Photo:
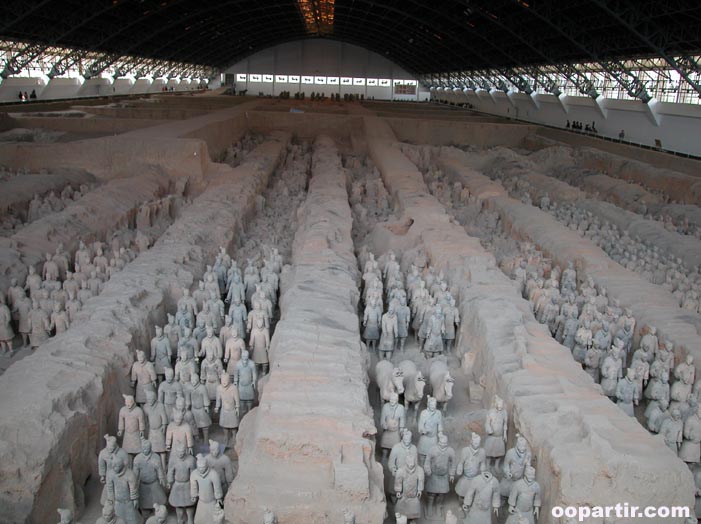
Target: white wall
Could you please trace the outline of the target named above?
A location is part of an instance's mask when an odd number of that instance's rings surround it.
[[[25,92],[29,95],[34,90],[36,91],[38,98],[46,87],[46,84],[44,78],[32,77],[10,77],[0,82],[0,102],[20,102],[18,95],[20,91]]]
[[[49,81],[39,98],[41,100],[70,98],[77,97],[83,82],[82,78],[54,78]]]
[[[591,125],[594,121],[600,135],[616,139],[622,129],[625,133],[625,140],[654,147],[656,139],[660,140],[663,149],[701,156],[701,141],[698,137],[701,129],[701,106],[690,104],[660,103],[655,100],[647,104],[634,100],[619,100],[600,97],[596,100],[586,97],[575,97],[562,95],[558,98],[550,94],[544,94],[504,93],[500,91],[488,92],[484,90],[461,92],[438,90],[433,93],[433,99],[461,104],[469,103],[478,111],[505,117],[564,128],[567,120],[580,122]]]
[[[83,83],[79,89],[76,96],[80,97],[103,96],[114,94],[116,90],[113,86],[113,81],[109,78],[98,77],[94,78],[90,78]]]
[[[258,52],[226,69],[225,74],[255,74],[339,77],[415,80],[415,77],[385,57],[361,47],[333,40],[323,39],[305,39],[281,44]],[[276,95],[283,91],[304,92],[307,96],[312,92],[330,94],[363,94],[365,98],[407,100],[428,100],[428,91],[422,90],[415,95],[393,95],[392,84],[388,87],[372,86],[308,84],[299,83],[255,82],[248,81],[236,83],[236,90],[248,89],[248,95],[257,95],[260,91],[265,95]]]

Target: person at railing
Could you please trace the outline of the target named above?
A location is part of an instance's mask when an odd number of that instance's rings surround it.
[[[625,133],[623,129],[622,129],[619,134],[618,136],[620,140],[624,140],[625,138]]]

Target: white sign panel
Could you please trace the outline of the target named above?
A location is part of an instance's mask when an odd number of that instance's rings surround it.
[[[296,75],[291,75],[288,77],[289,83],[299,83],[300,81],[300,76]]]
[[[327,84],[330,85],[339,85],[339,77],[328,77],[327,80]]]
[[[314,82],[314,77],[310,76],[302,76],[301,82],[303,83],[301,84],[313,84]]]
[[[314,80],[314,83],[318,85],[325,85],[326,83],[326,77],[318,76],[316,76]]]
[[[356,86],[364,86],[365,84],[365,78],[353,78],[353,85]]]
[[[353,79],[349,77],[341,77],[341,85],[352,85]]]
[[[278,83],[287,83],[288,79],[288,76],[286,75],[276,75],[275,77],[275,81]]]
[[[378,79],[372,78],[368,78],[367,81],[367,86],[377,86],[378,84]]]
[[[253,74],[249,75],[250,82],[261,82],[262,80],[262,75],[258,74]]]
[[[379,86],[384,87],[389,87],[391,83],[390,79],[379,79]]]
[[[236,81],[239,82],[246,82],[247,78],[247,74],[243,73],[238,73],[236,76]]]
[[[273,75],[263,75],[263,82],[266,83],[272,83],[274,78]]]

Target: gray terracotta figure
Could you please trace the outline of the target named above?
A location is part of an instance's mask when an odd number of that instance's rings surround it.
[[[529,524],[535,524],[538,518],[541,505],[541,492],[539,484],[535,479],[536,471],[532,466],[526,466],[523,478],[514,482],[508,500],[510,514],[518,511],[528,519]]]
[[[532,456],[527,442],[525,438],[517,435],[515,446],[507,451],[502,468],[502,479],[500,483],[500,491],[502,497],[508,497],[514,482],[518,481],[523,477],[526,467],[530,464]]]
[[[445,522],[445,524],[458,524],[458,517],[451,511],[453,510],[448,509],[446,513]]]
[[[390,451],[396,444],[400,442],[400,436],[406,425],[405,407],[397,402],[399,398],[397,393],[390,394],[390,400],[383,405],[380,417],[380,425],[383,431],[380,443],[382,450],[383,461],[386,460]]]
[[[181,344],[179,351],[179,357],[175,364],[174,372],[176,381],[177,379],[183,386],[191,380],[192,375],[197,375],[199,372],[197,362],[190,353],[187,346]],[[180,339],[182,344],[184,339]]]
[[[381,333],[378,350],[380,358],[386,359],[390,359],[395,346],[395,340],[398,334],[398,320],[393,306],[390,305],[387,313],[381,316]]]
[[[223,493],[220,480],[217,471],[209,467],[205,456],[200,454],[196,459],[196,469],[190,473],[190,494],[193,501],[196,501],[196,507],[194,520],[194,524],[211,524],[213,519],[213,513],[216,505],[222,506]]]
[[[28,274],[26,278],[24,290],[28,291],[28,295],[30,299],[34,299],[38,298],[37,292],[41,289],[42,285],[42,280],[41,276],[37,274],[34,266],[28,264],[27,268]]]
[[[250,331],[249,345],[252,355],[252,360],[256,365],[261,367],[261,371],[263,375],[268,372],[269,364],[269,357],[268,353],[270,346],[270,341],[269,328],[264,324],[264,319],[259,317],[256,320]]]
[[[601,373],[601,385],[603,393],[608,397],[615,398],[618,381],[622,373],[620,355],[616,346],[612,346],[603,361],[600,373]]]
[[[66,312],[62,308],[60,303],[55,303],[50,318],[49,331],[55,333],[56,336],[68,330],[70,326],[70,321]]]
[[[450,485],[455,481],[456,465],[456,458],[454,449],[448,445],[448,437],[444,434],[440,434],[438,440],[438,444],[431,449],[428,454],[424,463],[425,481],[425,491],[428,496],[426,512],[426,517],[443,516],[444,510],[443,506],[445,497],[450,491]]]
[[[457,464],[456,473],[459,478],[455,488],[456,493],[461,500],[467,495],[473,481],[480,473],[482,464],[486,464],[486,455],[484,450],[481,446],[481,437],[476,433],[472,431],[471,441],[470,445],[462,449],[459,460]]]
[[[397,326],[397,337],[395,341],[395,349],[399,349],[403,354],[404,352],[405,344],[411,320],[411,310],[406,304],[406,297],[399,297],[399,304],[396,308]]]
[[[370,351],[375,351],[380,335],[382,311],[375,300],[374,300],[365,307],[363,319],[363,328],[364,326],[363,336]]]
[[[222,488],[223,495],[226,495],[228,488],[234,480],[234,472],[231,459],[222,451],[222,447],[218,441],[209,439],[209,453],[206,457],[207,465],[218,473]]]
[[[224,356],[223,363],[226,367],[226,372],[232,376],[235,374],[235,367],[238,361],[240,360],[242,352],[246,350],[246,343],[239,335],[238,327],[232,326],[228,338],[224,347]]]
[[[146,403],[142,407],[148,427],[148,439],[150,442],[153,453],[159,455],[161,459],[164,472],[167,466],[166,457],[166,445],[165,438],[169,419],[164,405],[158,401],[157,394],[153,391],[147,391],[146,395],[147,399]]]
[[[200,376],[201,374],[200,380],[205,385],[210,401],[216,400],[216,393],[222,374],[225,374],[223,366],[219,358],[216,357],[214,352],[210,351],[206,358],[201,362]]]
[[[171,368],[165,368],[165,378],[163,382],[161,382],[158,388],[158,400],[165,408],[166,414],[169,422],[172,421],[172,411],[175,406],[178,395],[183,396],[182,384],[175,380],[174,370]]]
[[[15,334],[12,325],[12,315],[9,307],[5,303],[4,297],[0,292],[0,349],[4,353],[9,353],[10,357],[14,354],[13,345],[13,341]]]
[[[199,310],[197,302],[195,298],[191,296],[188,288],[182,288],[182,297],[178,300],[177,305],[178,309],[181,309],[183,304],[188,308],[192,316],[196,316]]]
[[[145,524],[166,524],[168,519],[168,512],[166,504],[154,504],[153,508],[154,514],[148,518]]]
[[[103,505],[101,515],[101,517],[96,520],[95,524],[126,524],[123,518],[116,516],[114,506],[111,502],[107,501]]]
[[[242,418],[252,408],[256,398],[257,378],[257,373],[255,365],[249,358],[249,351],[243,351],[241,355],[241,360],[236,364],[234,377],[234,381],[238,388],[240,403],[240,417]]]
[[[436,305],[430,315],[427,325],[425,335],[426,341],[423,348],[424,353],[427,358],[443,352],[444,319],[442,314],[442,310],[440,306]]]
[[[240,399],[237,386],[231,384],[229,373],[223,373],[216,391],[216,400],[214,412],[219,414],[219,426],[226,432],[226,437],[225,448],[229,446],[229,443],[235,440],[236,432],[239,426]]]
[[[485,423],[485,431],[487,435],[485,439],[484,449],[488,460],[490,468],[496,471],[500,470],[500,463],[506,452],[505,444],[506,445],[508,425],[508,414],[505,408],[503,400],[499,396],[495,396],[493,406],[488,412]]]
[[[412,432],[406,428],[401,435],[401,441],[393,446],[389,456],[387,466],[392,476],[396,475],[397,470],[405,464],[406,457],[410,455],[414,456],[415,459],[418,460],[418,452],[416,446],[412,442]]]
[[[677,454],[683,441],[683,423],[680,412],[678,408],[674,408],[669,410],[671,416],[663,421],[660,426],[659,433],[663,438],[666,445],[676,454]]]
[[[196,374],[191,375],[191,388],[186,393],[186,398],[187,404],[193,414],[198,430],[202,430],[203,441],[209,441],[209,428],[212,423],[209,412],[211,402],[207,388],[201,384],[199,376]],[[194,436],[199,439],[199,432]]]
[[[263,518],[263,524],[278,524],[278,521],[276,516],[274,512],[269,509],[265,509],[264,511]]]
[[[246,332],[248,313],[246,307],[241,298],[235,297],[228,313],[232,320],[232,324],[237,328],[239,334],[242,338],[246,336],[247,332]]]
[[[30,316],[32,309],[32,300],[25,296],[19,298],[14,304],[14,310],[17,316],[17,328],[22,338],[22,345],[25,347],[29,346],[31,329]]]
[[[216,504],[212,514],[213,519],[212,522],[214,524],[225,524],[225,514],[224,509],[220,507]]]
[[[147,440],[142,440],[142,452],[134,458],[133,465],[133,470],[138,480],[139,500],[139,507],[145,515],[157,504],[165,504],[167,500],[165,490],[167,484],[164,467],[159,456],[152,451],[151,441]]]
[[[638,405],[640,394],[637,381],[635,379],[635,370],[632,368],[628,368],[626,376],[618,380],[616,391],[617,404],[625,413],[631,417],[634,417],[634,406]]]
[[[141,439],[144,438],[145,424],[144,414],[141,408],[137,406],[132,395],[123,395],[125,405],[120,409],[119,414],[118,431],[117,436],[122,438],[122,447],[128,454],[137,454],[141,452]]]
[[[147,360],[144,352],[140,350],[136,350],[136,361],[133,363],[131,371],[131,384],[135,389],[135,399],[138,404],[143,404],[146,400],[146,391],[156,391],[157,378],[155,369],[153,363]]]
[[[190,485],[191,473],[196,470],[197,466],[195,457],[187,453],[186,448],[179,444],[169,459],[167,475],[167,480],[170,490],[168,501],[170,505],[176,509],[176,520],[178,524],[184,524],[187,518],[187,524],[194,524],[195,502],[191,496]]]
[[[155,326],[155,336],[152,338],[151,343],[150,359],[154,366],[155,372],[160,382],[162,382],[165,374],[165,370],[172,367],[171,360],[172,362],[173,350],[169,340],[165,335],[161,326]]]
[[[30,347],[34,350],[45,341],[48,340],[49,336],[50,321],[46,312],[39,307],[39,302],[36,300],[32,300],[32,308],[29,314],[29,335]]]
[[[679,458],[688,464],[698,464],[701,460],[701,405],[697,405],[695,412],[688,416],[684,422],[683,431],[683,441],[678,454]]]
[[[456,336],[456,328],[459,327],[460,321],[460,316],[459,311],[455,304],[455,298],[450,297],[448,305],[443,308],[444,325],[443,326],[443,338],[445,346],[445,350],[447,354],[452,353],[453,346]]]
[[[107,475],[107,500],[114,505],[115,514],[125,520],[125,524],[142,524],[143,520],[138,510],[139,498],[139,480],[133,471],[129,469],[127,463],[120,457],[114,457],[112,464],[112,469]]]
[[[105,435],[106,446],[98,453],[98,471],[101,484],[104,485],[100,503],[104,504],[107,499],[106,477],[109,471],[111,471],[114,459],[118,457],[126,463],[129,461],[129,457],[125,450],[119,447],[116,436]]]
[[[443,415],[437,408],[437,400],[433,397],[427,397],[427,408],[422,411],[419,417],[418,424],[419,441],[417,447],[419,455],[420,463],[422,463],[429,452],[438,443],[438,434],[444,432],[443,421]]]
[[[397,501],[395,505],[395,510],[405,516],[409,522],[414,522],[421,517],[421,496],[424,490],[424,471],[416,462],[413,456],[407,456],[404,466],[399,468],[394,479],[394,490],[396,495]]]
[[[179,409],[174,409],[172,416],[172,420],[169,424],[166,431],[166,449],[170,454],[171,458],[179,445],[185,448],[189,454],[193,454],[194,440],[192,428],[184,419],[184,411]]]
[[[473,524],[491,524],[493,518],[498,518],[501,504],[500,488],[499,483],[492,473],[489,471],[487,466],[483,463],[480,467],[480,474],[475,478],[472,481],[463,502],[463,508],[467,516],[466,522]]]

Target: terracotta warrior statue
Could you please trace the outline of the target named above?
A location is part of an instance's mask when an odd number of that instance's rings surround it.
[[[126,524],[123,518],[116,516],[114,506],[110,501],[106,501],[103,506],[101,514],[101,517],[96,520],[95,524]],[[147,520],[147,524],[152,524],[151,519]]]
[[[158,455],[152,452],[151,442],[148,440],[142,440],[142,452],[134,458],[133,470],[138,480],[139,488],[139,504],[142,514],[147,514],[153,509],[155,505],[166,504],[166,498],[165,489],[167,485],[165,473],[161,460]]]
[[[438,444],[432,448],[427,456],[424,464],[425,480],[425,490],[428,495],[428,499],[426,511],[426,517],[430,518],[436,515],[442,517],[444,512],[443,505],[446,494],[450,492],[450,485],[454,482],[456,470],[456,462],[455,451],[448,444],[448,437],[441,433],[438,439]]]
[[[241,360],[236,364],[234,377],[234,381],[238,388],[240,403],[240,417],[242,418],[252,408],[256,397],[257,379],[257,372],[254,363],[250,361],[248,351],[242,351]]]
[[[475,478],[480,474],[482,464],[486,464],[486,455],[484,450],[481,446],[481,437],[476,432],[472,432],[471,443],[469,446],[463,448],[461,452],[460,458],[457,464],[456,473],[460,477],[455,488],[456,493],[461,500],[465,498]]]
[[[190,473],[190,493],[191,499],[197,503],[195,513],[194,524],[211,524],[213,520],[213,513],[216,505],[222,506],[223,493],[218,473],[213,469],[209,467],[205,456],[200,454],[196,459],[196,469]]]
[[[400,436],[406,425],[406,416],[404,406],[398,403],[399,395],[395,392],[390,394],[390,400],[383,405],[380,417],[380,425],[383,431],[380,443],[382,450],[382,460],[386,460],[390,451],[396,444],[400,442]]]
[[[158,401],[163,404],[169,422],[172,421],[173,408],[175,407],[177,397],[184,395],[181,383],[175,380],[174,370],[171,368],[165,368],[165,380],[161,382],[158,388]]]
[[[156,391],[157,378],[155,369],[153,363],[147,360],[144,352],[140,350],[136,350],[136,361],[133,363],[131,371],[131,384],[135,389],[135,399],[138,404],[142,404],[146,402],[146,390]]]
[[[424,490],[424,471],[416,462],[413,456],[407,456],[404,466],[399,468],[394,480],[394,488],[397,501],[395,505],[395,510],[405,516],[409,522],[416,522],[421,516],[421,497]]]
[[[229,487],[234,479],[234,472],[231,459],[226,454],[222,453],[222,449],[218,441],[209,439],[209,453],[206,457],[208,466],[218,473],[222,487],[222,491],[224,495],[227,493]]]
[[[145,524],[166,524],[168,517],[168,512],[166,504],[154,504],[153,508],[154,512],[153,516],[149,517]]]
[[[212,423],[209,413],[211,401],[206,387],[201,384],[198,374],[192,374],[190,387],[186,392],[185,398],[188,406],[193,414],[198,430],[202,430],[203,441],[209,441],[209,428]],[[199,432],[194,436],[199,439]]]
[[[107,493],[106,480],[108,472],[112,470],[112,464],[114,459],[118,457],[124,461],[124,463],[128,463],[129,459],[128,455],[123,449],[118,446],[117,438],[109,435],[105,435],[106,447],[102,449],[98,455],[98,470],[100,481],[104,485],[100,503],[104,504],[107,499]]]
[[[229,446],[229,443],[235,440],[236,432],[239,426],[240,399],[237,386],[231,384],[229,373],[222,373],[219,386],[217,387],[214,414],[219,413],[219,424],[226,434],[225,448]]]
[[[523,515],[527,517],[529,524],[535,524],[538,517],[541,505],[541,495],[539,483],[535,479],[536,471],[532,466],[527,466],[524,473],[524,477],[513,484],[508,500],[509,508],[509,512],[513,514],[518,510]]]
[[[402,434],[402,438],[400,442],[394,445],[390,453],[387,466],[393,477],[400,467],[404,466],[407,456],[412,455],[418,462],[418,452],[416,446],[412,442],[412,432],[406,428]]]
[[[492,524],[492,513],[496,519],[499,515],[499,509],[501,505],[500,489],[499,483],[492,473],[488,469],[485,463],[480,464],[480,474],[472,481],[464,499],[463,508],[467,516],[467,522],[474,524]]]
[[[500,468],[500,463],[506,452],[506,445],[508,425],[508,415],[504,405],[504,401],[498,396],[495,396],[493,406],[488,412],[485,423],[485,431],[487,435],[484,446],[486,456],[489,461],[489,467],[495,471]]]
[[[133,395],[123,395],[125,404],[119,411],[118,433],[117,437],[123,437],[122,443],[122,447],[129,455],[135,455],[141,452],[141,441],[144,437],[145,427],[145,421],[142,409],[136,405]]]
[[[158,378],[159,382],[163,381],[166,369],[172,367],[171,361],[173,354],[171,345],[169,340],[164,334],[162,326],[155,326],[155,336],[152,338],[151,343],[150,359],[154,366],[155,372]]]
[[[139,488],[139,481],[135,473],[132,471],[121,457],[115,457],[112,462],[112,469],[107,475],[107,500],[114,505],[115,514],[123,519],[126,524],[142,524],[143,520],[138,510]]]
[[[398,320],[393,306],[390,304],[388,312],[381,316],[381,334],[378,351],[381,359],[390,359],[395,346],[395,340],[398,334]]]
[[[427,408],[422,411],[419,417],[418,424],[419,440],[417,448],[419,455],[419,461],[422,463],[432,448],[438,441],[438,434],[444,432],[443,423],[443,415],[437,408],[437,402],[435,397],[427,397]]]
[[[167,480],[170,490],[168,501],[171,506],[176,509],[177,524],[184,524],[187,517],[187,524],[194,524],[195,504],[196,500],[193,500],[190,489],[190,481],[191,475],[197,468],[195,457],[187,453],[186,448],[179,444],[169,459],[167,475]]]

